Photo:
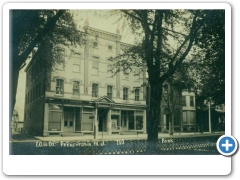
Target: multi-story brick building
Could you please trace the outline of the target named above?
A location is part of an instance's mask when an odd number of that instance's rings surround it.
[[[87,25],[84,28],[86,32],[82,32],[84,40],[84,45],[71,49],[65,48],[65,63],[57,64],[52,72],[46,69],[43,64],[39,61],[39,55],[44,57],[44,51],[49,49],[41,46],[26,68],[26,87],[25,110],[24,131],[45,136],[51,135],[82,134],[90,133],[96,136],[101,132],[108,134],[127,132],[129,131],[146,133],[146,100],[145,102],[146,90],[141,86],[144,80],[144,76],[140,77],[136,72],[140,69],[133,67],[133,72],[120,72],[113,76],[109,68],[113,61],[110,57],[115,57],[122,53],[123,49],[128,45],[121,42],[121,35],[119,35],[119,31],[115,34],[92,28]]]

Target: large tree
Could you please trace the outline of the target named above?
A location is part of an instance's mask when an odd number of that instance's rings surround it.
[[[57,54],[62,52],[61,47],[71,44],[76,42],[78,34],[77,30],[73,21],[71,11],[63,10],[10,10],[10,74],[10,115],[11,117],[16,100],[16,96],[19,74],[19,70],[23,68],[26,64],[26,61],[34,48],[39,47],[45,42],[50,43],[56,47],[54,52],[52,51],[55,55],[56,58]],[[54,62],[57,58],[48,59],[49,60]]]
[[[165,81],[176,72],[186,58],[199,37],[204,33],[203,28],[206,24],[206,23],[207,11],[199,10],[121,10],[122,18],[126,18],[129,25],[132,29],[134,34],[138,33],[138,37],[142,37],[142,39],[136,43],[136,45],[125,51],[125,53],[117,57],[118,59],[117,66],[123,67],[122,69],[129,68],[132,66],[136,66],[147,65],[148,83],[150,87],[150,97],[149,110],[147,120],[148,140],[148,144],[147,146],[149,153],[153,153],[156,147],[156,143],[158,140],[158,123],[160,119],[160,108],[162,93],[162,86]],[[139,56],[142,61],[138,60]],[[119,67],[117,70],[122,70]]]

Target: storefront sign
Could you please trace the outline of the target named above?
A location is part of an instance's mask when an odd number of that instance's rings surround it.
[[[51,103],[66,104],[81,104],[82,101],[78,100],[74,100],[64,99],[48,99],[47,97],[46,102]]]

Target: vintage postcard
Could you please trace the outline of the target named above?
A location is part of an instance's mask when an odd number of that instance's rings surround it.
[[[9,108],[5,113],[10,112],[9,121],[4,121],[4,145],[8,146],[4,151],[4,173],[10,175],[136,175],[195,175],[199,174],[212,175],[225,175],[231,172],[231,158],[224,157],[236,152],[237,140],[222,135],[231,135],[231,54],[231,6],[223,3],[195,4],[127,3],[106,3],[48,4],[47,8],[41,4],[8,3],[4,7],[4,44],[8,45],[4,54],[4,74],[9,74],[9,81],[5,80],[9,88]],[[159,162],[164,162],[149,169],[144,165]],[[37,167],[42,166],[40,161],[46,166],[41,174]],[[50,171],[46,170],[52,166],[57,167]],[[70,167],[65,172],[66,164]],[[179,167],[179,162],[184,163]],[[9,165],[14,161],[14,165]],[[97,167],[92,167],[99,163]]]

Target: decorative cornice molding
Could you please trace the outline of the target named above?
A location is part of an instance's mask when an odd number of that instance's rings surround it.
[[[87,33],[92,36],[99,38],[105,39],[113,41],[120,41],[121,37],[121,35],[116,34],[100,30],[90,27],[86,26],[84,28],[86,33]]]

